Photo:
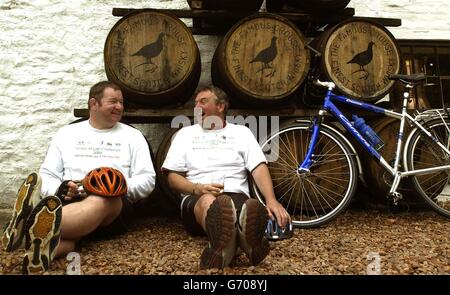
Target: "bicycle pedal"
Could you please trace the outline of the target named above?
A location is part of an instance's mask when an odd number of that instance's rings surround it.
[[[388,194],[388,198],[390,201],[391,199],[393,203],[396,207],[398,204],[399,200],[403,199],[403,197],[401,193],[397,192],[391,192]]]

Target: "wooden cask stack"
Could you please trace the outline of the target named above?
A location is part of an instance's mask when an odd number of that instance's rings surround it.
[[[312,85],[311,81],[316,78],[332,81],[337,85],[337,91],[353,98],[373,102],[383,97],[392,89],[394,82],[387,79],[390,74],[399,73],[401,64],[399,50],[394,37],[384,26],[372,20],[361,18],[349,18],[323,31],[315,31],[317,36],[309,44],[296,24],[281,15],[270,13],[252,13],[260,7],[262,1],[244,1],[241,5],[236,1],[190,0],[188,5],[205,9],[228,9],[232,15],[239,7],[250,15],[239,20],[225,34],[215,52],[211,68],[211,76],[214,83],[224,88],[232,98],[232,107],[269,107],[303,99],[308,104],[319,104],[322,93]],[[104,52],[106,74],[110,80],[117,82],[124,90],[128,100],[144,108],[183,104],[192,94],[197,86],[200,75],[200,53],[191,32],[184,23],[174,16],[154,10],[139,10],[125,16],[117,22],[108,35]],[[288,4],[299,8],[302,13],[319,11],[323,13],[331,8],[343,10],[349,1],[304,1],[284,0]]]
[[[224,89],[229,94],[232,106],[237,107],[245,106],[259,108],[282,103],[291,99],[304,80],[309,70],[310,57],[303,35],[293,23],[286,19],[274,14],[264,14],[260,13],[248,17],[238,22],[223,38],[215,52],[211,68],[212,82]]]
[[[317,95],[311,82],[315,78],[335,83],[338,91],[347,96],[367,102],[375,102],[389,93],[394,85],[394,81],[389,80],[389,75],[399,73],[401,68],[400,52],[394,37],[387,29],[378,23],[367,19],[349,19],[338,24],[327,30],[311,42],[311,46],[320,52],[320,56],[314,58],[309,81],[305,86],[304,101],[315,100]],[[319,92],[321,98],[324,92]]]
[[[201,73],[200,53],[196,43],[190,31],[182,21],[175,17],[165,13],[148,10],[142,10],[125,16],[116,23],[109,33],[105,42],[104,55],[105,69],[108,79],[117,83],[122,88],[126,101],[130,101],[139,107],[146,108],[165,106],[176,104],[182,104],[188,100],[196,89]]]

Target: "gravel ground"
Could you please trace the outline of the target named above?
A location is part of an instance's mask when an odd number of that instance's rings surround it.
[[[258,266],[251,266],[244,253],[238,252],[237,257],[230,267],[222,269],[199,270],[199,257],[207,241],[205,237],[190,237],[177,220],[165,218],[153,218],[143,219],[126,234],[116,238],[100,241],[83,241],[81,253],[81,273],[86,274],[309,274],[366,274],[368,269],[377,259],[367,259],[371,252],[379,254],[380,270],[382,274],[450,274],[450,222],[430,211],[392,214],[376,210],[364,211],[354,209],[349,210],[327,225],[319,228],[311,229],[296,229],[294,237],[287,240],[270,243],[271,251],[267,258]],[[16,274],[21,272],[20,266],[24,251],[20,249],[12,253],[0,252],[0,274]],[[68,262],[63,258],[54,262],[47,274],[65,274]]]

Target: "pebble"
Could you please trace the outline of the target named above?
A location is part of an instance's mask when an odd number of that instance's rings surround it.
[[[382,274],[450,274],[449,258],[450,248],[450,221],[430,211],[404,213],[393,216],[387,212],[348,210],[329,223],[319,228],[305,229],[296,229],[294,237],[288,240],[270,243],[271,251],[262,263],[253,267],[244,253],[239,251],[231,267],[220,269],[199,270],[199,258],[207,242],[207,237],[190,237],[179,221],[165,218],[152,218],[144,219],[124,235],[103,241],[83,241],[81,255],[81,268],[83,274],[221,274],[229,275],[250,274],[366,274],[369,263],[374,263],[373,255],[379,258]],[[20,274],[24,251],[5,252],[0,250],[0,274]],[[46,274],[65,274],[68,261],[64,259],[52,264]],[[368,259],[370,252],[372,259]]]

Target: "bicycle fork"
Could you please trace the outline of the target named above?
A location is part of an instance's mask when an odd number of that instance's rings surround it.
[[[299,174],[304,173],[308,173],[310,172],[310,168],[314,163],[313,156],[314,149],[318,139],[321,124],[322,124],[324,116],[326,111],[322,109],[319,112],[318,116],[314,118],[312,126],[313,131],[312,133],[311,140],[308,147],[307,152],[304,159],[302,163],[298,166],[297,171]]]

